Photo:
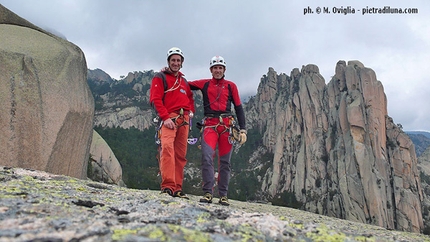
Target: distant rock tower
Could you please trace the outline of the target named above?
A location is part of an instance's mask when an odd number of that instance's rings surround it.
[[[421,207],[423,196],[413,143],[388,115],[386,96],[381,82],[377,80],[375,72],[358,61],[339,61],[335,68],[335,74],[327,86],[316,65],[306,65],[300,70],[295,68],[289,77],[284,74],[278,75],[271,67],[267,75],[263,77],[252,105],[249,105],[247,112],[248,123],[262,131],[264,147],[273,154],[273,163],[263,176],[261,189],[271,197],[277,197],[283,194],[293,195],[305,210],[344,219],[372,224],[391,229],[419,232],[423,229],[423,223]]]

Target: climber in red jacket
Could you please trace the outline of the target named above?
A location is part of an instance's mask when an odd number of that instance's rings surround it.
[[[231,81],[224,79],[226,68],[226,63],[222,56],[214,56],[210,62],[210,70],[212,74],[212,78],[193,81],[188,82],[192,90],[201,90],[203,97],[204,116],[201,139],[202,161],[201,167],[202,171],[203,187],[204,196],[200,200],[200,202],[207,203],[212,203],[214,183],[215,185],[214,167],[213,158],[214,160],[216,146],[218,145],[218,190],[220,198],[219,204],[229,206],[227,195],[231,169],[230,160],[231,158],[233,145],[229,139],[231,127],[234,120],[231,110],[231,106],[234,106],[235,111],[240,129],[239,138],[239,143],[242,144],[246,142],[246,136],[245,117],[243,109],[236,84]]]
[[[157,74],[152,80],[150,91],[150,102],[157,112],[159,117],[163,123],[159,131],[160,133],[161,148],[159,162],[161,177],[161,193],[177,197],[188,199],[188,197],[183,193],[182,188],[184,173],[184,168],[187,162],[186,157],[190,117],[194,111],[194,103],[193,94],[186,80],[180,71],[184,60],[183,52],[178,48],[174,47],[168,50],[167,56],[168,68],[165,68],[162,72]]]

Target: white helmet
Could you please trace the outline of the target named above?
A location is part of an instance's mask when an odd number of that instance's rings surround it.
[[[182,50],[176,47],[173,47],[169,49],[167,53],[167,58],[168,60],[170,56],[176,54],[180,55],[182,58],[183,60],[184,58],[184,56],[182,51],[180,51]]]
[[[225,67],[226,67],[226,63],[223,57],[219,56],[215,56],[211,59],[210,63],[210,67],[217,65],[221,65]]]

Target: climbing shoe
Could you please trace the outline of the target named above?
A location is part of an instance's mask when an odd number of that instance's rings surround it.
[[[205,203],[212,203],[212,194],[207,192],[206,192],[202,198],[201,197],[200,202]]]
[[[164,194],[168,195],[173,196],[173,194],[172,190],[168,188],[164,188],[164,190],[163,188],[160,194]]]
[[[227,196],[222,196],[219,200],[219,204],[223,205],[224,206],[228,206],[230,205],[228,200]]]
[[[189,200],[189,196],[188,198],[187,195],[181,191],[178,191],[174,193],[173,197],[177,197]]]

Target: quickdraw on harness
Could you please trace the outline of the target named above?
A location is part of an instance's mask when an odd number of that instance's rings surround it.
[[[236,147],[235,148],[234,150],[236,154],[241,146],[240,143],[240,139],[239,132],[240,134],[240,129],[237,124],[236,120],[234,116],[230,114],[222,114],[217,118],[219,118],[219,122],[215,125],[206,125],[205,119],[214,117],[208,116],[204,117],[201,123],[197,123],[197,127],[203,132],[205,128],[211,128],[215,130],[216,131],[219,126],[223,126],[225,130],[220,133],[221,134],[222,134],[228,131],[229,133],[228,141],[231,144]],[[230,118],[229,119],[229,123],[225,124],[224,120],[222,119],[226,117]]]
[[[187,143],[191,145],[193,145],[197,143],[198,139],[198,138],[193,137],[191,133],[192,129],[192,119],[190,116],[189,123],[189,138],[187,139]]]

